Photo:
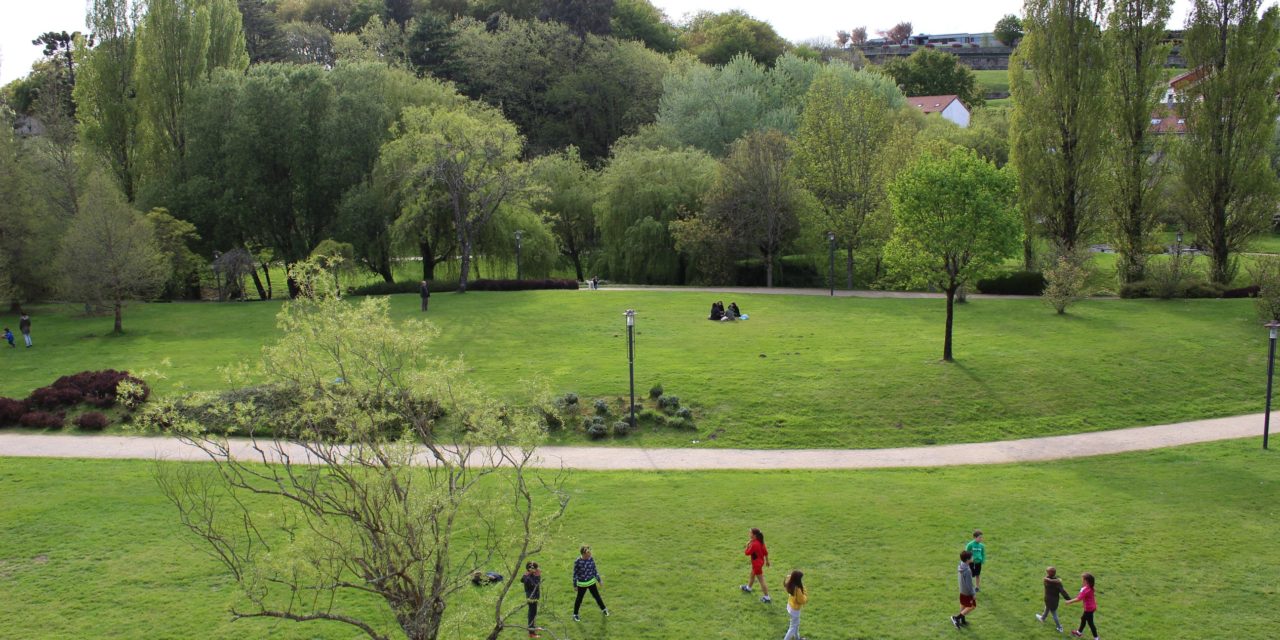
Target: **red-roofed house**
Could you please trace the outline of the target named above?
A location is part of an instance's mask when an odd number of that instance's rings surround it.
[[[937,113],[943,118],[948,120],[966,129],[970,121],[970,112],[956,95],[945,95],[941,96],[931,96],[907,97],[908,104],[926,114]]]

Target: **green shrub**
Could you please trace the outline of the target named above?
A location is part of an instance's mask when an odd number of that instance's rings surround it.
[[[662,386],[663,385],[659,384],[652,387],[649,391],[649,397],[656,400],[662,396],[664,391]]]
[[[595,411],[598,416],[606,416],[610,414],[610,409],[607,401],[600,399],[594,400],[594,407]]]
[[[691,409],[687,407],[682,407],[677,410],[675,414],[678,418],[686,420],[692,420],[693,415]]]
[[[680,400],[678,396],[666,395],[658,399],[658,405],[660,410],[669,415],[673,415],[680,407]]]
[[[650,423],[658,427],[665,427],[668,423],[668,419],[666,415],[653,409],[645,409],[638,413],[637,418],[641,423]]]
[[[1047,283],[1043,274],[1038,272],[1017,271],[979,280],[976,285],[977,291],[984,294],[1001,295],[1019,295],[1038,296],[1043,294]]]
[[[673,418],[668,423],[669,427],[679,430],[693,430],[697,428],[691,420],[680,418]]]
[[[602,416],[592,416],[586,423],[586,434],[592,439],[601,439],[608,435],[608,429]]]
[[[612,427],[613,435],[620,437],[623,437],[629,434],[632,430],[632,426],[629,421],[624,420],[614,421]]]

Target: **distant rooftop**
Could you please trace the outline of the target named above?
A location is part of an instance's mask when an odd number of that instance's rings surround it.
[[[924,113],[939,113],[946,109],[951,103],[958,100],[958,95],[943,95],[939,96],[930,96],[908,97],[907,101],[911,106],[919,109]]]

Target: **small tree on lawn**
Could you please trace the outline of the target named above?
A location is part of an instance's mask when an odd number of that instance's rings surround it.
[[[463,364],[430,356],[435,327],[424,321],[391,321],[388,297],[371,297],[348,305],[331,289],[326,268],[310,261],[290,271],[302,294],[285,305],[277,318],[282,337],[263,351],[261,376],[283,401],[218,403],[217,396],[155,403],[145,422],[172,432],[205,455],[212,464],[171,463],[158,466],[158,481],[182,521],[243,589],[242,599],[231,609],[234,619],[260,618],[341,623],[373,639],[433,640],[439,637],[475,637],[475,618],[447,620],[448,605],[469,585],[472,572],[498,567],[509,578],[486,595],[492,614],[485,637],[495,640],[505,628],[523,627],[523,598],[514,606],[506,601],[527,558],[539,552],[568,503],[559,471],[543,474],[530,468],[535,448],[546,432],[538,409],[506,405],[489,397],[463,380]],[[183,410],[191,405],[208,408],[199,412]]]
[[[1067,307],[1085,297],[1085,289],[1089,275],[1088,260],[1089,256],[1080,250],[1073,252],[1064,252],[1057,256],[1049,269],[1044,272],[1046,286],[1042,295],[1045,302],[1054,308],[1058,315],[1065,314]]]
[[[146,299],[156,295],[161,291],[171,275],[171,266],[158,244],[152,227],[142,215],[130,208],[116,188],[100,173],[91,174],[77,214],[71,221],[62,242],[60,260],[65,292],[71,299],[97,306],[111,305],[114,312],[114,333],[122,333],[122,308],[127,301]]]
[[[914,280],[927,282],[946,292],[946,322],[943,361],[953,361],[952,336],[954,303],[957,290],[1016,252],[1022,239],[1021,222],[1014,206],[1016,183],[1012,176],[979,157],[973,150],[954,148],[925,154],[891,184],[890,195],[896,225],[884,253],[890,268]]]

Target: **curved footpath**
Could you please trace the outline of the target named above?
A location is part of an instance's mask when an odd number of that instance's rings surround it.
[[[1241,416],[1073,435],[1006,441],[907,448],[847,450],[812,449],[808,450],[665,449],[609,447],[541,447],[537,454],[537,467],[588,470],[768,470],[791,469],[861,469],[1018,463],[1094,456],[1240,438],[1261,436],[1263,413]],[[0,456],[73,458],[206,460],[201,451],[170,437],[40,435],[0,434]],[[232,448],[235,456],[247,459],[260,458],[248,441],[238,441]],[[307,457],[299,448],[289,451],[294,460]]]

